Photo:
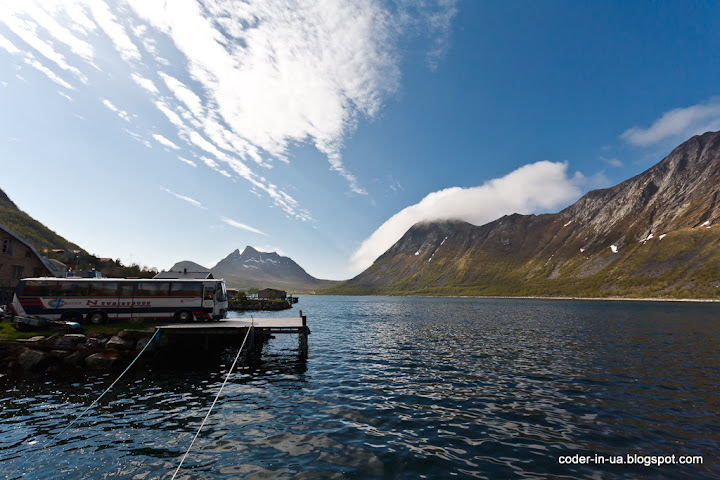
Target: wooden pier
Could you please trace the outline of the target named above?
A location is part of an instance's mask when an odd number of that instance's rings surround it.
[[[206,351],[212,346],[238,346],[247,333],[247,329],[253,327],[250,334],[251,342],[251,348],[256,348],[277,334],[297,334],[301,356],[306,356],[308,351],[308,337],[310,330],[307,324],[307,320],[300,309],[298,317],[282,318],[246,318],[226,319],[215,322],[203,323],[171,324],[158,326],[159,343],[164,344],[182,344],[187,345],[191,342],[197,346],[198,342]]]

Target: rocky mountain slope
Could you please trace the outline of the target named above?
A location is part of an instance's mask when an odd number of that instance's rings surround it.
[[[209,269],[216,278],[224,278],[229,287],[245,290],[252,288],[276,288],[294,292],[309,292],[334,286],[340,282],[335,281],[318,279],[310,275],[301,267],[289,257],[281,256],[275,252],[269,253],[261,252],[248,245],[242,252],[236,250]],[[193,262],[181,262],[172,267],[172,271],[178,271],[178,266],[182,264],[188,264]],[[203,271],[207,269],[198,265]]]
[[[591,191],[571,206],[556,214],[506,216],[482,226],[456,221],[417,224],[364,272],[334,289],[332,293],[450,294],[455,295],[497,295],[671,297],[720,298],[720,132],[709,132],[691,138],[650,169],[611,188]]]

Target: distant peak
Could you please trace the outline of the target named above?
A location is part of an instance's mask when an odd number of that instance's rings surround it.
[[[247,245],[249,246],[246,246],[243,252],[241,253],[246,254],[258,253],[258,251],[251,246]]]

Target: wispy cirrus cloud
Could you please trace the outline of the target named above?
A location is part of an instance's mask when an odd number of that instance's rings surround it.
[[[587,182],[586,178],[577,172],[573,177],[568,175],[566,163],[540,161],[519,168],[503,177],[491,180],[480,186],[469,188],[452,187],[428,194],[418,203],[405,208],[391,217],[363,242],[351,257],[351,268],[356,271],[361,271],[370,266],[376,259],[401,238],[408,229],[419,222],[448,219],[461,220],[477,225],[481,225],[507,214],[517,213],[526,214],[553,209],[564,205],[580,196],[580,185]]]
[[[720,129],[720,98],[714,98],[707,102],[682,108],[677,108],[666,112],[649,127],[643,127],[635,126],[622,133],[621,138],[634,145],[644,147],[650,146],[666,140],[672,140],[685,139],[697,134],[701,134],[707,131],[714,131]]]
[[[176,193],[173,191],[165,187],[160,187],[161,190],[169,194],[190,204],[198,208],[206,210],[208,209],[202,205],[202,203],[190,197]]]
[[[12,38],[0,37],[0,46],[14,55],[36,54],[38,64],[29,64],[69,90],[88,83],[88,76],[105,68],[118,69],[107,76],[132,80],[171,124],[159,129],[167,139],[170,127],[181,141],[173,143],[187,156],[210,158],[218,167],[208,165],[223,176],[247,180],[251,191],[265,195],[289,217],[305,221],[313,218],[288,191],[292,187],[276,185],[268,171],[276,162],[290,162],[292,146],[301,142],[313,145],[326,156],[330,168],[347,182],[350,193],[366,195],[362,183],[342,157],[343,144],[362,118],[374,119],[400,85],[400,58],[395,46],[405,35],[431,37],[427,63],[433,68],[448,48],[450,27],[456,14],[455,0],[394,1],[354,0],[319,2],[308,0],[191,0],[175,2],[156,0],[25,0],[0,8],[0,21],[11,32]],[[92,84],[104,105],[131,123],[125,104],[110,104],[106,97],[123,98],[114,94],[115,84]],[[107,40],[121,61],[108,58]]]
[[[178,159],[182,162],[190,166],[197,168],[197,164],[194,162],[188,159],[179,156]]]
[[[111,111],[117,114],[119,117],[127,122],[131,122],[129,116],[127,112],[115,106],[110,100],[106,99],[102,99],[102,104]]]
[[[170,148],[174,150],[180,150],[180,147],[170,140],[163,136],[159,134],[152,134],[152,136],[157,142],[166,147]]]
[[[257,229],[242,223],[226,217],[221,217],[221,221],[228,225],[232,226],[232,227],[250,231],[250,232],[268,236],[267,234]]]

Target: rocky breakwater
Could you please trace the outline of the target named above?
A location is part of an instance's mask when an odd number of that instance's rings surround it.
[[[102,334],[91,336],[80,334],[67,334],[57,333],[50,336],[38,336],[25,340],[0,343],[0,372],[8,374],[74,374],[86,371],[105,371],[122,368],[128,365],[152,338],[154,330],[123,330],[114,335]],[[158,350],[154,343],[149,345],[145,352],[148,358]]]

